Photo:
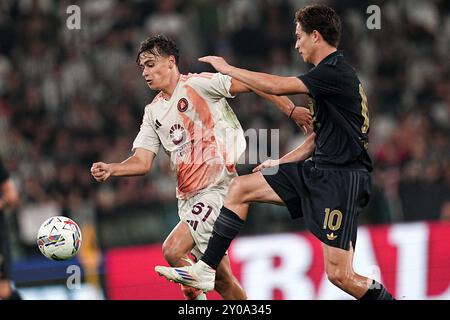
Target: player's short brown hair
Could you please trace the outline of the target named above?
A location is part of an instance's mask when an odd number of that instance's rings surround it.
[[[340,42],[341,34],[341,20],[335,11],[330,7],[320,4],[315,4],[313,5],[309,5],[297,11],[295,15],[295,23],[299,23],[301,27],[307,34],[311,34],[315,29],[319,32],[327,43],[337,48]]]
[[[164,35],[157,35],[148,38],[141,42],[140,48],[137,54],[136,61],[139,64],[140,55],[145,52],[148,52],[154,55],[169,56],[171,55],[175,57],[176,66],[178,65],[179,59],[179,50],[177,46],[173,40]]]

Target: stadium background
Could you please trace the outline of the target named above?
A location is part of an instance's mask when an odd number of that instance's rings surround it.
[[[14,259],[12,267],[15,283],[27,299],[182,299],[178,287],[157,277],[152,270],[155,264],[163,263],[160,245],[178,220],[175,197],[175,181],[169,169],[166,156],[160,153],[150,175],[140,178],[117,178],[100,185],[90,176],[90,165],[96,161],[120,161],[128,155],[142,118],[143,108],[155,93],[149,91],[134,61],[137,48],[142,40],[151,34],[164,33],[175,39],[181,49],[181,72],[211,71],[208,66],[197,62],[198,57],[208,54],[222,55],[238,66],[283,75],[296,75],[308,70],[294,50],[293,16],[297,9],[312,2],[301,0],[198,0],[130,1],[108,0],[71,1],[41,0],[1,0],[0,8],[0,154],[20,191],[21,206],[8,214]],[[357,70],[367,92],[371,119],[370,149],[375,165],[372,200],[360,219],[361,226],[356,254],[356,269],[382,280],[399,299],[450,299],[450,189],[449,132],[450,110],[450,2],[442,0],[426,1],[417,0],[357,1],[322,1],[332,5],[343,19],[343,36],[340,47]],[[292,221],[283,207],[253,204],[247,225],[230,250],[234,270],[253,299],[349,299],[330,285],[323,274],[319,243],[305,232],[302,221]],[[62,214],[73,218],[81,227],[84,239],[78,258],[65,262],[51,262],[39,254],[35,244],[36,230],[47,217]],[[248,94],[230,101],[244,128],[279,129],[281,155],[290,150],[304,138],[283,114],[254,95]],[[366,7],[374,4],[381,8],[381,30],[368,30]],[[81,29],[71,30],[66,26],[68,5],[77,4],[81,10]],[[82,276],[81,286],[71,290],[66,287],[71,265],[80,266]],[[240,165],[239,173],[248,173],[253,166]],[[297,272],[298,278],[286,279],[287,270]]]

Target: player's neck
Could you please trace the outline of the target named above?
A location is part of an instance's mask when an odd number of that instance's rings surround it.
[[[337,51],[337,48],[330,46],[326,46],[317,51],[317,53],[313,58],[313,59],[312,63],[316,66],[325,58],[331,54]]]
[[[171,75],[169,83],[166,87],[161,90],[163,98],[166,100],[170,100],[178,84],[180,77],[181,76],[179,71],[173,71],[175,72]]]

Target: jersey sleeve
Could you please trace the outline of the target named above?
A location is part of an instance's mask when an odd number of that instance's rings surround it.
[[[143,121],[141,125],[140,130],[135,139],[133,143],[132,151],[133,151],[137,148],[142,148],[150,151],[157,154],[160,146],[161,142],[152,122],[150,114],[149,107],[146,107],[143,118]]]
[[[202,73],[198,75],[200,76],[193,77],[191,82],[194,87],[199,90],[208,95],[212,98],[216,99],[227,98],[234,98],[235,96],[230,94],[231,82],[232,77],[219,73]]]
[[[325,64],[323,65],[319,65],[308,72],[298,77],[305,85],[308,89],[311,95],[315,98],[322,95],[333,95],[341,93],[341,89],[339,85],[339,75],[334,67]]]

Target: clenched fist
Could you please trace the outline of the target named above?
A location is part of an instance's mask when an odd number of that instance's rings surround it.
[[[110,165],[102,162],[97,162],[92,165],[91,169],[91,173],[94,178],[99,182],[101,182],[105,181],[109,178],[111,174]]]

